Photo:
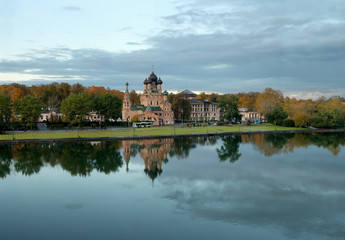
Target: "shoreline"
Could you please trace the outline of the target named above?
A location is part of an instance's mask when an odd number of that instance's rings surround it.
[[[26,139],[4,140],[0,140],[0,144],[10,144],[33,143],[47,143],[68,142],[91,141],[104,141],[127,140],[145,139],[164,138],[192,137],[210,137],[217,136],[240,135],[268,134],[277,133],[281,134],[292,133],[337,133],[344,132],[345,134],[345,129],[303,129],[299,130],[297,129],[295,130],[260,130],[248,131],[226,132],[204,133],[175,134],[163,135],[155,135],[133,136],[106,137],[90,137],[68,138],[62,138],[40,139]]]

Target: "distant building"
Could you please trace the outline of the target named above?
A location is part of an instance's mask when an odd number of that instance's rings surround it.
[[[59,109],[53,110],[51,112],[50,108],[46,108],[41,110],[41,114],[38,120],[38,122],[49,122],[53,120],[53,121],[57,121],[61,120],[63,116]]]
[[[263,119],[260,113],[253,111],[248,110],[248,108],[242,107],[239,108],[239,113],[240,113],[242,117],[241,118],[241,122],[244,122],[249,121],[255,123],[260,123]]]
[[[166,125],[174,123],[174,116],[171,105],[168,101],[168,91],[162,91],[162,85],[163,81],[154,74],[153,70],[150,76],[144,80],[144,84],[145,88],[140,98],[140,105],[132,106],[130,101],[130,97],[128,89],[128,83],[126,83],[126,89],[124,99],[123,101],[122,116],[123,121],[130,121],[133,116],[138,115],[140,121],[152,121],[154,125]]]
[[[201,121],[211,121],[213,120],[218,121],[220,120],[221,112],[219,108],[218,107],[218,103],[216,102],[208,101],[194,98],[197,96],[197,95],[189,90],[187,89],[177,94],[185,96],[184,97],[188,99],[189,99],[192,109],[190,118],[192,119],[190,120]]]

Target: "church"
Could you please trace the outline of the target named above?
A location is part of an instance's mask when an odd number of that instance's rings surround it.
[[[140,104],[133,106],[131,104],[130,97],[128,89],[128,81],[126,84],[126,89],[124,98],[123,102],[122,113],[122,117],[123,121],[130,121],[133,116],[138,115],[140,121],[152,121],[154,126],[174,124],[174,116],[171,105],[168,101],[168,91],[162,91],[162,85],[163,81],[155,75],[153,70],[149,77],[144,80],[144,90],[140,97]]]

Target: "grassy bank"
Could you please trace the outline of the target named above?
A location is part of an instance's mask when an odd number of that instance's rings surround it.
[[[120,137],[143,136],[173,135],[190,134],[216,133],[237,132],[243,131],[247,132],[254,131],[261,131],[284,130],[295,130],[300,128],[291,128],[276,126],[264,125],[254,126],[250,126],[235,125],[231,126],[219,126],[197,127],[188,128],[184,127],[171,127],[173,126],[165,127],[141,128],[125,128],[102,130],[87,130],[81,131],[77,130],[59,131],[34,131],[22,132],[8,133],[0,135],[0,140],[8,140],[43,139],[53,139],[76,138]]]

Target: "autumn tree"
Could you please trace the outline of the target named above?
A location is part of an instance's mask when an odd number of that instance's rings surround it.
[[[29,95],[15,101],[14,104],[14,110],[18,113],[19,113],[22,124],[23,122],[27,127],[30,123],[31,129],[32,129],[33,124],[37,122],[39,117],[41,113],[41,109],[42,105],[39,99]]]
[[[75,83],[77,84],[72,85],[70,90],[72,94],[73,93],[77,94],[75,93],[80,93],[85,92],[85,90],[86,88],[79,83]]]
[[[304,127],[308,125],[310,119],[310,115],[306,113],[302,112],[298,112],[294,115],[293,119],[295,123],[295,126],[298,127]]]
[[[256,103],[256,107],[259,112],[263,115],[265,115],[270,112],[276,107],[278,106],[282,106],[283,96],[283,95],[279,90],[275,90],[271,88],[266,88],[264,92],[258,96]]]
[[[93,103],[93,98],[89,95],[85,93],[78,93],[76,94],[72,94],[62,102],[61,108],[61,112],[62,112],[64,116],[63,120],[72,124],[79,124],[79,127],[82,128],[83,122],[88,114],[92,111]]]
[[[139,105],[140,103],[140,95],[135,92],[137,91],[133,90],[129,93],[131,104],[132,106]]]
[[[106,93],[106,89],[103,87],[91,86],[86,89],[86,94],[87,92],[90,96],[95,97],[101,94],[102,94]]]
[[[174,113],[175,119],[178,119],[183,121],[190,118],[192,109],[191,105],[188,99],[181,95],[175,95],[172,105],[172,109]]]

